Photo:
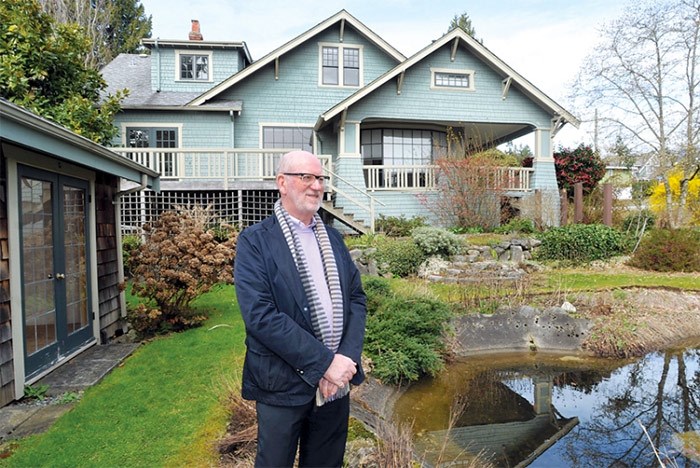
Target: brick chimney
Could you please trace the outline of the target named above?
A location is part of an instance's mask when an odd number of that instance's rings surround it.
[[[191,21],[191,30],[189,33],[189,40],[194,41],[202,41],[203,37],[200,31],[200,25],[198,20],[194,19],[192,20]]]

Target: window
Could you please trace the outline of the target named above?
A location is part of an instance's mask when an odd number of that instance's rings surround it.
[[[437,158],[446,153],[447,145],[445,132],[410,129],[373,129],[361,131],[361,150],[364,165],[428,165],[433,163]]]
[[[126,146],[134,148],[175,148],[179,147],[178,128],[149,127],[140,126],[138,127],[126,127]],[[153,167],[151,160],[152,156],[160,160],[158,165],[161,175],[166,176],[175,176],[175,155],[172,153],[144,153],[139,161],[148,167]],[[130,156],[131,159],[136,159],[136,153]]]
[[[280,148],[291,149],[296,148],[311,152],[313,152],[313,147],[312,143],[313,131],[311,127],[285,126],[262,126],[262,148]]]
[[[211,60],[211,53],[194,54],[178,52],[179,62],[179,71],[177,79],[182,80],[207,81],[211,81],[211,72],[210,68]]]
[[[361,151],[364,166],[394,166],[375,170],[372,180],[381,187],[398,187],[402,185],[417,187],[425,187],[427,183],[426,171],[420,167],[409,168],[405,171],[397,168],[401,166],[423,166],[431,164],[442,155],[446,154],[447,147],[446,132],[412,129],[370,129],[361,131],[360,139]],[[370,171],[365,169],[365,183],[369,183]]]
[[[432,79],[431,88],[443,88],[461,90],[474,90],[473,71],[456,70],[444,69],[431,69]]]
[[[361,48],[356,47],[321,45],[321,75],[320,84],[328,86],[341,86],[341,76],[342,78],[342,86],[357,87],[361,86]]]

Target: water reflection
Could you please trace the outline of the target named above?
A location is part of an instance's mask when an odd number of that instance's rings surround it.
[[[693,343],[693,347],[650,354],[636,361],[603,360],[537,353],[500,355],[469,359],[453,364],[437,378],[420,382],[409,389],[396,404],[395,413],[398,421],[413,424],[416,446],[428,465],[460,464],[480,452],[498,466],[590,466],[643,467],[660,466],[649,439],[658,449],[665,464],[671,459],[670,466],[700,466],[683,455],[674,444],[674,434],[698,430],[700,414],[700,346]]]

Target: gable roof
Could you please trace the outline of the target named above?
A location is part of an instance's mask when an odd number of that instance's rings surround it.
[[[304,33],[291,40],[222,82],[191,101],[188,105],[202,105],[222,92],[276,60],[281,56],[289,52],[319,33],[339,22],[343,25],[349,24],[365,37],[372,42],[398,62],[403,62],[406,57],[345,10],[341,10],[336,14],[313,27]]]
[[[327,111],[320,115],[315,126],[315,130],[319,130],[335,117],[389,81],[397,77],[416,64],[440,48],[451,42],[455,45],[462,44],[466,45],[472,52],[489,66],[506,79],[510,79],[522,92],[561,120],[556,125],[557,130],[566,123],[570,123],[578,128],[580,120],[571,114],[505,63],[482,44],[469,35],[460,28],[455,28],[381,76],[338,103]]]

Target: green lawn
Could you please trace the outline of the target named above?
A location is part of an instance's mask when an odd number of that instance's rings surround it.
[[[203,327],[151,341],[143,345],[121,366],[108,375],[100,384],[87,390],[74,409],[59,419],[47,433],[22,440],[14,455],[0,462],[0,466],[36,467],[41,466],[61,467],[210,466],[216,464],[216,454],[213,445],[224,432],[228,421],[224,401],[240,371],[244,346],[244,327],[236,304],[234,286],[224,286],[199,298],[196,307],[210,311],[210,318]]]

